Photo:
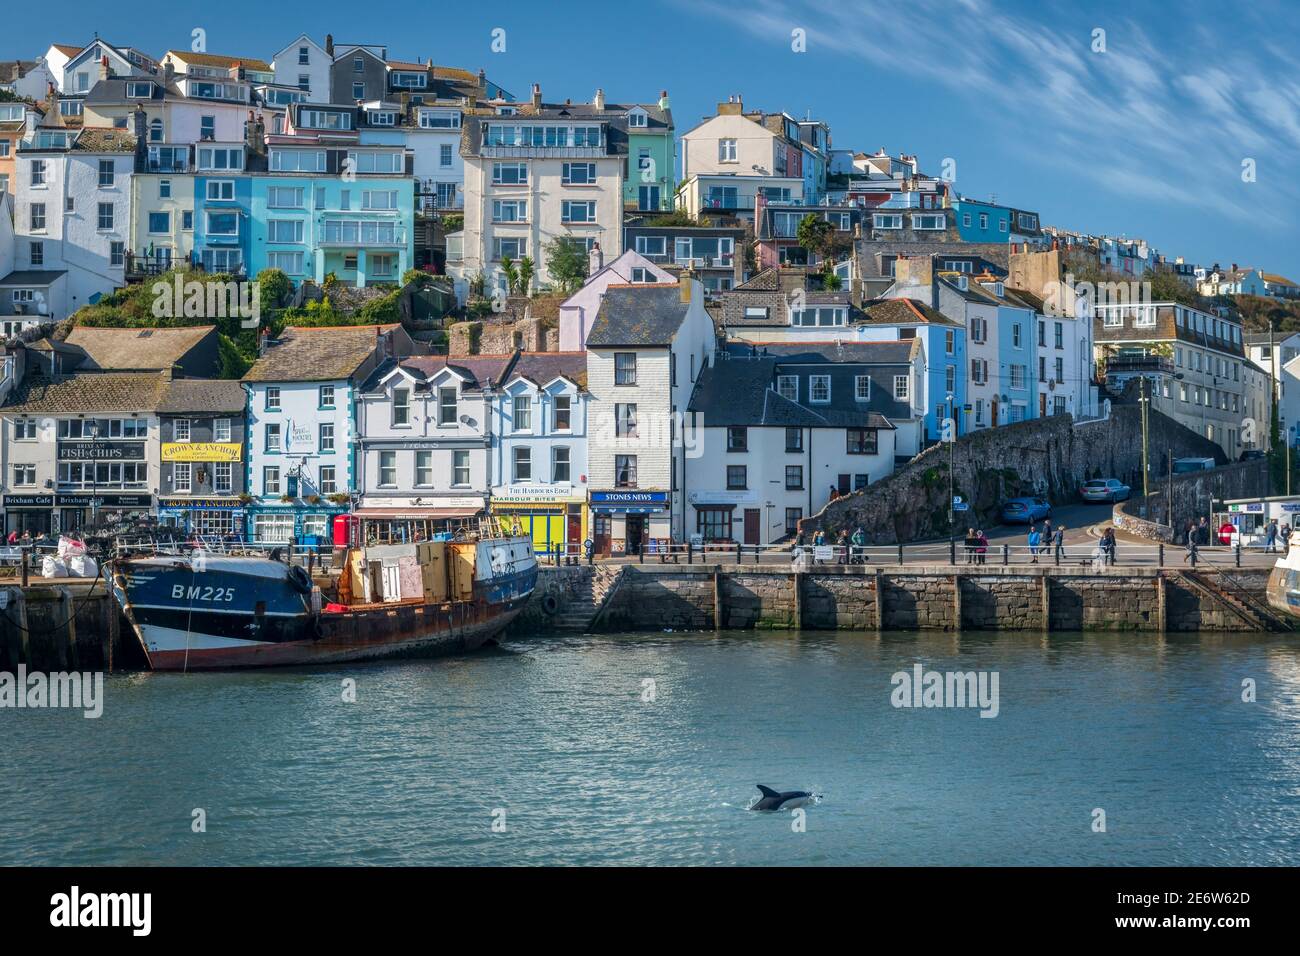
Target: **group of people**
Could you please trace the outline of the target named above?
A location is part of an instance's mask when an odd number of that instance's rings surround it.
[[[838,564],[865,563],[865,554],[862,550],[866,544],[865,530],[859,525],[851,536],[846,529],[841,529],[835,542]],[[812,548],[823,547],[829,544],[825,531],[819,529],[812,536],[811,544]],[[804,532],[800,531],[796,534],[793,550],[797,560],[806,546]]]
[[[967,564],[985,564],[989,543],[988,539],[983,530],[970,528],[967,532],[964,542],[964,548]]]
[[[1029,526],[1027,539],[1028,549],[1032,563],[1039,563],[1039,555],[1050,553],[1053,547],[1060,549],[1064,546],[1066,527],[1062,525],[1054,529],[1050,518],[1044,521],[1041,530],[1032,522]]]
[[[1265,530],[1265,553],[1278,553],[1278,540],[1281,539],[1281,553],[1286,554],[1289,549],[1289,543],[1292,533],[1292,529],[1289,523],[1284,523],[1279,527],[1277,519],[1271,519]]]
[[[24,530],[20,536],[17,530],[12,530],[7,537],[7,543],[10,547],[19,546],[39,546],[51,544],[55,541],[46,532],[42,532],[35,537],[31,535],[30,530]]]

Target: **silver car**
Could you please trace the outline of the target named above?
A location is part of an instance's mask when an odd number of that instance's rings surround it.
[[[1129,499],[1131,492],[1131,488],[1116,479],[1099,479],[1086,481],[1080,488],[1080,494],[1082,499],[1087,502],[1108,502],[1112,503]]]

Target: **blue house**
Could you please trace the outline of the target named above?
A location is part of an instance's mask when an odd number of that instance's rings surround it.
[[[245,145],[205,143],[196,148],[197,170],[194,179],[194,259],[208,272],[247,273],[253,229],[252,180],[245,170]]]
[[[933,441],[940,439],[943,418],[952,417],[957,421],[960,433],[964,416],[960,413],[967,402],[967,331],[964,325],[947,317],[921,300],[912,298],[891,298],[865,303],[862,308],[863,317],[854,325],[859,339],[882,341],[920,339],[924,347],[925,367],[921,381],[926,439]]]
[[[965,242],[988,243],[1005,243],[1010,241],[1013,214],[1010,208],[962,197],[952,200],[951,205],[954,211],[956,224],[961,240]]]

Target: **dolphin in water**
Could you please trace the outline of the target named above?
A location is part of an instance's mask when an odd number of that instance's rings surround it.
[[[789,810],[804,807],[816,802],[820,799],[819,795],[804,791],[794,791],[778,792],[760,784],[755,784],[761,793],[761,797],[749,807],[750,810],[769,811]]]

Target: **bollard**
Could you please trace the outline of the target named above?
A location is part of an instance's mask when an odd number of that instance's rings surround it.
[[[1003,560],[1002,562],[1004,566],[1008,565],[1009,561],[1009,547],[1005,542],[1002,548],[1002,554]]]
[[[760,545],[755,544],[754,549],[754,562],[756,565],[761,564],[761,560]]]
[[[899,543],[897,547],[898,557],[898,563],[901,567],[904,563],[904,551],[903,544]]]
[[[1061,562],[1062,548],[1061,544],[1057,544],[1054,550],[1054,564],[1059,567]]]
[[[1241,549],[1240,538],[1235,547],[1235,566],[1239,568],[1241,567]]]
[[[955,539],[950,538],[949,544],[950,548],[950,564],[956,565],[956,548]]]
[[[688,564],[693,564],[693,543],[688,540],[687,546],[687,550]]]
[[[29,555],[32,551],[27,547],[20,548],[20,558],[22,585],[24,589],[28,587],[29,581]]]
[[[311,576],[314,569],[315,549],[312,549],[308,554],[307,568],[309,579]]]
[[[1164,564],[1165,550],[1163,541],[1158,544],[1158,567],[1163,568]]]
[[[743,543],[737,540],[736,549],[736,564],[740,566],[743,562],[743,555],[742,551],[743,547]]]

